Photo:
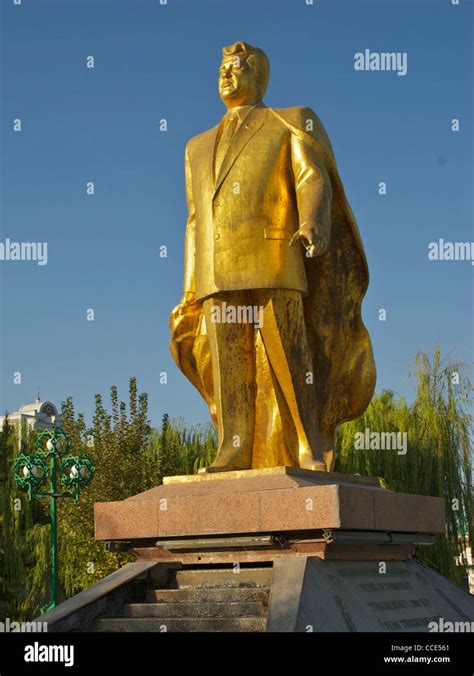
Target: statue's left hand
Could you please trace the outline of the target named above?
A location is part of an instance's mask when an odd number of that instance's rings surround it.
[[[324,229],[316,224],[305,223],[296,231],[290,241],[290,246],[294,246],[299,240],[303,243],[306,249],[307,256],[310,257],[320,256],[326,252],[329,242],[328,238]]]

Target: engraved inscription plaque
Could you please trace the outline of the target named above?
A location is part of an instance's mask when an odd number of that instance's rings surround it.
[[[399,561],[334,561],[308,557],[304,561],[287,558],[275,561],[267,631],[281,631],[284,625],[289,631],[310,632],[428,632],[434,629],[432,623],[474,621],[474,604],[470,595],[434,571],[423,566],[415,560]]]

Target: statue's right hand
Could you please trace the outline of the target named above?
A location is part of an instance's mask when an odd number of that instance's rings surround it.
[[[305,247],[307,256],[312,258],[324,254],[328,247],[329,241],[324,228],[313,222],[307,222],[302,225],[293,235],[290,241],[290,246],[295,246],[299,240],[301,241]]]

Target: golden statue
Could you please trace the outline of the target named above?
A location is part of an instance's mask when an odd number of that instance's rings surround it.
[[[263,99],[269,77],[269,62],[263,51],[241,41],[223,49],[219,78],[219,94],[228,110],[217,126],[190,139],[185,150],[186,193],[189,216],[186,224],[184,295],[170,317],[172,358],[205,399],[218,432],[217,460],[205,471],[212,472],[281,466],[294,466],[316,470],[333,470],[336,426],[363,413],[373,394],[376,375],[370,338],[361,318],[361,305],[368,283],[368,268],[356,221],[347,202],[328,136],[313,110],[303,107],[276,109],[265,107]]]

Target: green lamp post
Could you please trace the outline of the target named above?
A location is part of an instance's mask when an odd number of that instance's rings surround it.
[[[35,444],[36,452],[32,457],[22,453],[18,456],[13,464],[12,470],[18,487],[28,492],[28,500],[49,497],[50,501],[50,532],[51,554],[50,564],[51,586],[51,602],[41,609],[44,613],[57,605],[57,575],[58,571],[57,558],[58,554],[57,545],[57,498],[72,498],[77,502],[79,498],[81,489],[91,482],[95,472],[95,467],[93,461],[86,453],[76,456],[70,454],[70,441],[62,428],[58,427],[53,429],[45,429],[39,434]],[[49,491],[44,489],[49,479]],[[61,490],[58,486],[62,486],[65,490]]]

